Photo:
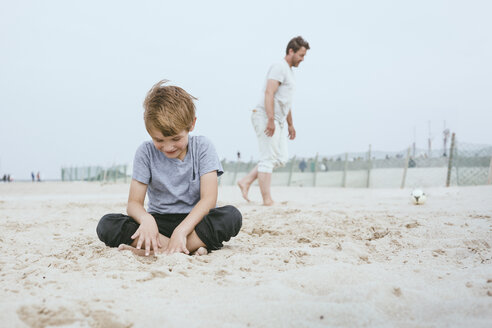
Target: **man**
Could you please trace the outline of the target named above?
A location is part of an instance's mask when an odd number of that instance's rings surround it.
[[[258,165],[242,179],[238,181],[238,185],[241,190],[243,198],[249,201],[248,195],[249,187],[258,178],[260,188],[263,200],[263,205],[268,206],[273,205],[273,200],[271,196],[271,178],[274,167],[284,166],[288,159],[287,144],[285,137],[285,122],[287,122],[288,137],[292,140],[297,136],[293,123],[291,106],[295,83],[292,67],[297,67],[304,59],[306,52],[310,49],[309,43],[299,36],[290,40],[286,49],[286,55],[280,63],[273,64],[268,71],[265,86],[260,101],[252,114],[252,121],[258,140],[260,152],[260,159]]]

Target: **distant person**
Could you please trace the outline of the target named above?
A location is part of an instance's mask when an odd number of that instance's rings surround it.
[[[2,178],[2,180],[4,183],[7,182],[7,176],[5,173]]]
[[[307,168],[307,164],[305,160],[303,158],[299,164],[299,168],[301,172],[305,172],[303,171]]]
[[[237,153],[237,160],[240,161],[241,159],[241,154],[239,150]]]
[[[31,172],[32,183],[33,182],[35,182],[35,176],[34,172]]]
[[[328,171],[328,160],[327,158],[323,158],[322,161],[321,167],[322,171],[326,171],[324,172]]]
[[[108,246],[131,251],[138,255],[146,255],[164,253],[206,254],[208,250],[216,250],[222,248],[223,242],[238,234],[242,224],[242,215],[234,206],[216,207],[218,192],[218,177],[224,172],[213,144],[206,137],[188,135],[194,128],[196,120],[194,98],[180,87],[165,85],[166,80],[156,83],[147,94],[144,103],[144,120],[147,131],[152,140],[144,142],[137,150],[135,155],[127,208],[128,215],[120,214],[108,214],[102,217],[97,227],[98,237]],[[144,210],[144,202],[148,194],[148,209]]]
[[[296,132],[293,124],[292,111],[292,99],[295,86],[295,80],[291,67],[297,67],[303,60],[310,46],[302,37],[298,36],[289,41],[284,59],[280,62],[272,65],[267,73],[264,91],[259,102],[253,112],[251,117],[258,141],[260,153],[259,164],[247,175],[237,182],[243,197],[249,202],[248,193],[251,183],[258,179],[264,205],[268,206],[273,205],[274,201],[271,196],[271,177],[274,168],[285,165],[288,159],[287,144],[285,137],[286,127],[290,140],[296,139]]]
[[[37,181],[40,182],[41,182],[40,173],[38,170],[36,177],[37,177]]]
[[[416,167],[416,163],[414,159],[412,158],[410,158],[408,163],[408,167],[411,168]]]

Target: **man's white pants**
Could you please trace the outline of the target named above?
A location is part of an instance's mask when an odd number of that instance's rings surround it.
[[[258,141],[260,154],[260,158],[258,166],[258,172],[268,173],[272,173],[274,168],[285,165],[288,160],[287,141],[285,130],[285,124],[281,124],[275,120],[275,130],[273,136],[269,137],[265,133],[268,119],[265,113],[260,110],[254,110],[251,117],[252,123],[256,133]]]

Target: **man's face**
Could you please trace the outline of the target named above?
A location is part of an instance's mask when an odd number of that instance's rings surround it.
[[[292,66],[297,67],[304,59],[305,54],[306,56],[307,50],[305,47],[301,47],[298,51],[293,53],[292,62]],[[291,48],[290,51],[293,51]]]
[[[186,156],[189,136],[189,131],[185,130],[181,131],[179,134],[172,136],[166,137],[158,130],[152,127],[149,132],[149,133],[152,138],[154,146],[160,151],[168,158],[177,158],[183,161]]]

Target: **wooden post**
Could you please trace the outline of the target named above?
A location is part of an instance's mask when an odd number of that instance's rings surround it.
[[[344,168],[342,182],[342,187],[345,188],[346,186],[346,180],[348,164],[348,153],[346,153],[345,156]]]
[[[291,161],[290,171],[289,173],[287,186],[290,186],[291,185],[293,172],[296,158],[296,156],[294,156]]]
[[[236,160],[235,166],[234,168],[234,172],[233,176],[232,185],[236,185],[235,184],[237,177],[238,168],[239,164],[239,160]]]
[[[367,182],[366,187],[369,188],[370,186],[370,176],[372,163],[371,160],[371,145],[369,145],[368,156],[368,165],[367,178]]]
[[[454,151],[454,165],[456,172],[456,182],[459,187],[460,184],[460,164],[459,147],[457,142],[455,142]]]
[[[491,184],[492,184],[492,156],[490,162],[489,167],[488,182],[486,183]]]
[[[407,151],[407,154],[404,166],[403,176],[402,178],[401,187],[399,188],[403,189],[405,185],[406,180],[406,176],[408,168],[409,161],[411,148],[409,147]]]
[[[452,133],[451,144],[449,157],[448,164],[448,169],[446,181],[446,187],[448,187],[450,186],[450,182],[452,166],[453,157],[454,153],[455,141],[455,133]]]
[[[314,164],[313,181],[313,187],[317,186],[316,185],[316,182],[318,166],[318,153],[316,153],[316,156],[314,160]]]
[[[225,167],[226,161],[225,159],[221,161],[222,166],[224,171],[228,170]],[[221,186],[222,182],[222,176],[218,177],[218,185]]]

